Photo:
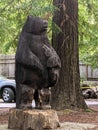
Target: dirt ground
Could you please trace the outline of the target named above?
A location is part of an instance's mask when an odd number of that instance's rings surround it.
[[[66,110],[58,112],[58,115],[60,122],[73,122],[84,123],[97,124],[98,126],[98,105],[94,106],[93,104],[93,106],[89,106],[90,109],[88,109],[88,110],[84,112],[85,111],[78,111]],[[9,109],[10,108],[3,108],[5,109],[0,109],[0,124],[3,124],[8,123]],[[91,108],[93,110],[90,110]]]
[[[93,106],[88,108],[91,108],[85,111],[86,112],[82,111],[73,111],[67,110],[66,112],[66,109],[64,114],[64,112],[59,114],[58,113],[60,122],[71,122],[84,123],[97,124],[98,126],[98,106]],[[91,109],[93,110],[90,110]],[[70,112],[67,112],[68,111]]]
[[[0,124],[4,124],[8,122],[9,112],[9,108],[2,108],[4,109],[0,109]]]

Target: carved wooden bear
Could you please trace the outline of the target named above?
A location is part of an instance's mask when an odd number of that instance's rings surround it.
[[[50,44],[48,39],[46,35],[47,29],[47,25],[48,25],[47,21],[42,19],[38,17],[28,16],[28,17],[25,24],[24,25],[22,31],[20,35],[19,41],[16,53],[15,60],[16,64],[15,69],[16,91],[16,108],[30,108],[32,105],[32,100],[35,99],[36,106],[38,107],[42,107],[44,104],[43,98],[41,99],[42,96],[41,95],[48,95],[44,93],[46,90],[47,89],[50,96],[49,86],[50,87],[54,86],[57,82],[59,77],[59,72],[61,65],[60,59],[59,58],[56,52],[52,47]]]

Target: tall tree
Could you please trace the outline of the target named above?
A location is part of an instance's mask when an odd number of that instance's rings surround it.
[[[45,18],[47,18],[49,22],[49,26],[50,24],[51,18],[53,10],[54,10],[52,5],[52,1],[50,0],[45,1],[45,0],[13,0],[0,0],[0,53],[15,53],[16,51],[17,42],[19,34],[24,23],[28,15],[39,16]]]
[[[80,59],[83,63],[88,64],[95,68],[98,68],[98,0],[78,0],[79,2],[79,51]]]
[[[87,107],[84,101],[80,88],[80,82],[79,71],[79,67],[78,48],[78,1],[76,0],[53,0],[53,4],[58,8],[54,13],[53,20],[53,25],[58,25],[59,29],[55,31],[59,33],[55,33],[53,30],[53,38],[52,42],[54,47],[59,55],[61,59],[62,66],[60,74],[60,78],[58,83],[57,86],[52,89],[52,99],[51,104],[53,108],[59,110],[67,108],[85,108]]]

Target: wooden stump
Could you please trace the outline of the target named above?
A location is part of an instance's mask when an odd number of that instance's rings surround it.
[[[49,109],[51,110],[27,110],[15,109],[11,109],[10,112],[8,126],[9,129],[22,130],[42,130],[46,129],[44,130],[54,129],[58,128],[60,126],[58,118],[56,111]]]

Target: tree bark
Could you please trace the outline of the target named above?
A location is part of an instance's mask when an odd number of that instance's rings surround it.
[[[58,118],[57,113],[57,112],[53,110],[49,109],[51,110],[36,110],[38,109],[31,110],[27,109],[29,110],[15,109],[10,109],[10,113],[9,118],[8,127],[9,129],[18,130],[48,130],[52,129],[50,130],[56,129],[61,126],[60,125]]]
[[[59,8],[54,12],[53,21],[56,25],[57,24],[61,31],[57,31],[57,33],[53,31],[53,36],[52,40],[53,46],[56,50],[61,59],[62,69],[61,67],[60,77],[59,81],[56,87],[52,88],[52,98],[51,102],[52,108],[59,110],[67,108],[83,108],[83,109],[87,108],[87,107],[84,101],[81,90],[80,89],[80,84],[79,67],[79,63],[78,44],[78,1],[76,0],[53,0],[53,4]]]

